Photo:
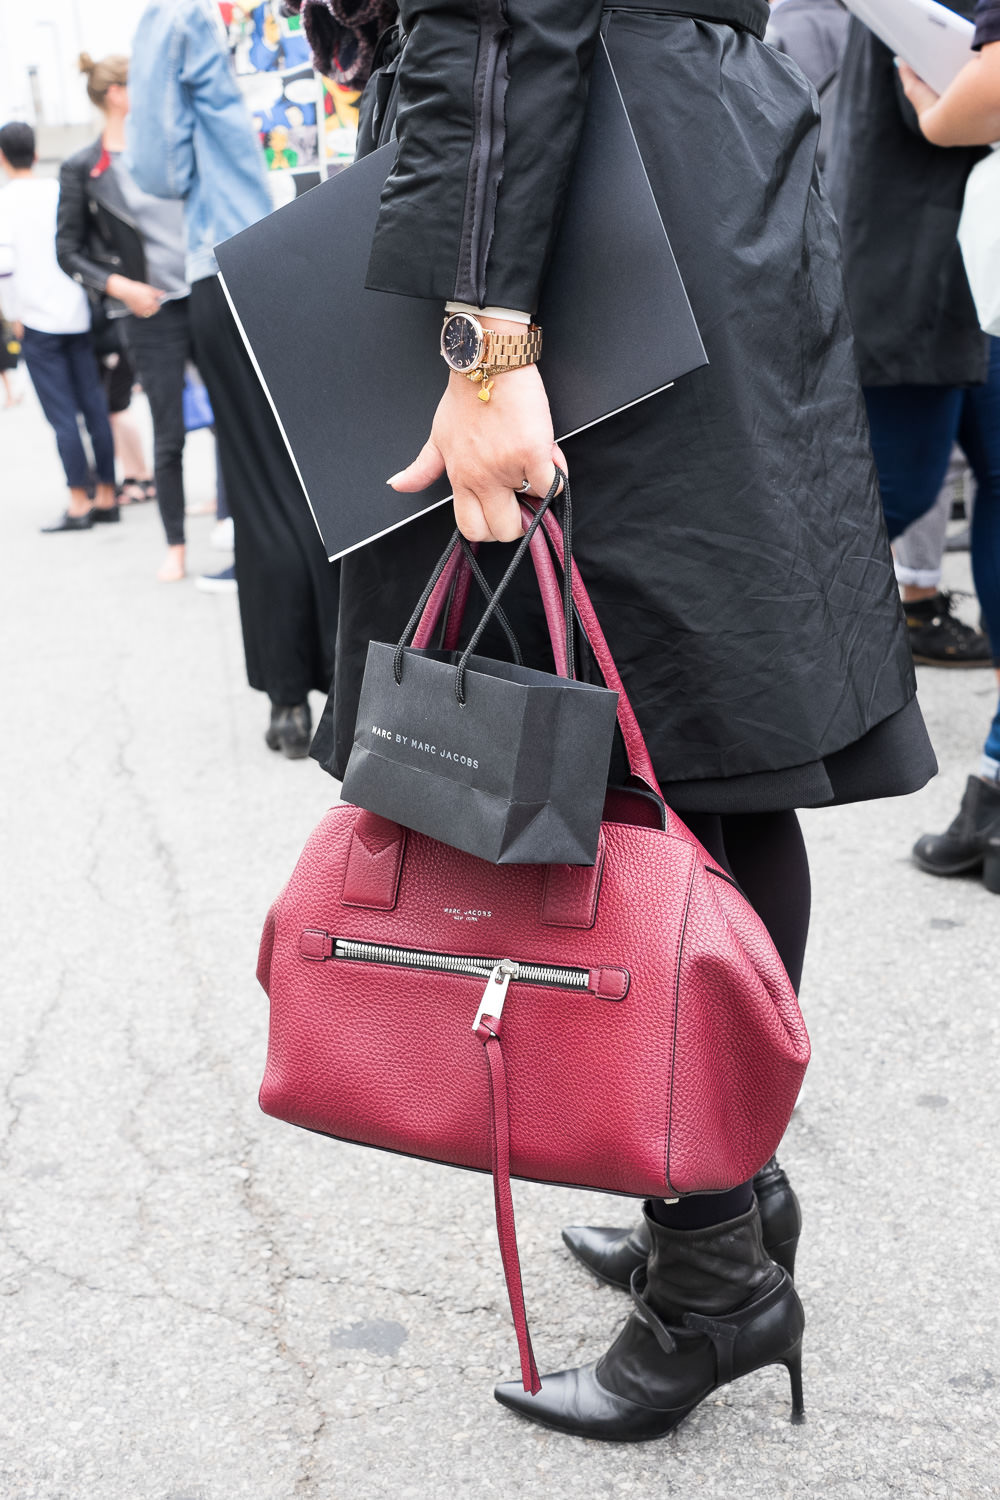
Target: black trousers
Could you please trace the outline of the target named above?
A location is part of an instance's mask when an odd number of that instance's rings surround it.
[[[97,479],[100,484],[115,485],[114,447],[101,375],[89,333],[59,334],[43,332],[25,327],[22,350],[27,368],[44,414],[54,432],[68,487],[78,489],[87,489],[91,481],[90,465],[81,439],[77,417],[82,414],[91,440]]]
[[[123,320],[125,339],[150,405],[154,437],[154,470],[160,514],[169,547],[185,543],[185,499],[183,479],[183,454],[185,439],[183,395],[186,362],[194,357],[189,315],[189,297],[165,302],[151,318],[128,317]]]
[[[228,505],[234,519],[236,575],[249,685],[267,693],[273,704],[290,705],[303,702],[311,690],[327,692],[332,678],[339,591],[339,568],[329,563],[302,489],[262,387],[247,354],[217,277],[195,281],[190,296],[191,325],[196,363],[206,383],[216,419],[216,434]],[[331,463],[336,447],[331,439]]]

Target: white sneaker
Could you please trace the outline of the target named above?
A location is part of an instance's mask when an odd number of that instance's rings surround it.
[[[209,540],[212,547],[219,550],[232,551],[234,546],[234,527],[233,518],[229,516],[218,521],[211,531]]]

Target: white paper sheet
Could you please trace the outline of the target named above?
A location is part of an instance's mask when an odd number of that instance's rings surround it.
[[[846,7],[862,21],[897,55],[904,60],[937,92],[943,92],[972,55],[973,23],[933,0],[844,0]]]

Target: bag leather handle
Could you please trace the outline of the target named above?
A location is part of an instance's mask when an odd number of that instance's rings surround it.
[[[552,514],[550,507],[561,493],[563,517],[562,527],[552,518],[563,544],[563,557],[566,579],[570,578],[571,554],[571,501],[568,478],[557,466],[550,490],[533,513],[515,553],[494,591],[493,595],[458,664],[455,689],[458,702],[465,705],[465,676],[468,663],[486,627],[499,605],[499,600],[511,581],[544,517]],[[568,585],[564,590],[564,604],[563,619],[565,635],[566,676],[573,677],[575,673],[572,603],[571,591]]]
[[[617,717],[624,744],[630,775],[666,806],[642,733],[582,578],[570,554],[567,568],[566,530],[548,508],[553,497],[552,490],[535,512],[521,500],[522,523],[537,577],[556,665],[561,675],[570,676],[564,645],[565,605],[567,593],[606,686],[618,693]],[[461,574],[468,561],[458,546],[456,533],[438,564],[404,635],[404,641],[415,627],[414,643],[431,639],[450,593],[452,598],[446,634],[456,636],[461,623],[460,606],[464,606],[472,580],[467,581],[461,594]],[[556,578],[553,552],[562,564],[562,589]],[[524,545],[523,539],[512,567],[521,559]],[[404,642],[396,650],[401,661]],[[540,516],[545,535],[538,529]],[[509,580],[510,568],[501,583]]]
[[[618,693],[617,717],[623,740],[630,774],[666,805],[639,725],[586,588],[572,557],[568,573],[564,569],[564,577],[570,578],[573,603],[581,628],[607,687]],[[550,514],[544,514],[543,523],[551,548],[546,548],[544,559],[533,555],[543,595],[554,587],[554,570],[553,553],[559,558],[563,533]],[[521,501],[522,522],[527,528],[538,515]],[[541,584],[541,570],[553,574],[553,581]]]
[[[492,590],[478,565],[473,546],[456,530],[449,544],[449,561],[437,582],[425,590],[426,600],[411,643],[416,650],[429,647],[449,593],[451,597],[443,645],[445,650],[455,649],[473,578],[475,577],[488,602],[492,597]],[[511,647],[513,660],[520,666],[524,662],[517,638],[503,609],[497,609],[497,619]],[[412,615],[404,633],[404,641],[413,626]],[[460,549],[454,550],[456,539],[460,542]]]
[[[559,494],[563,495],[562,524],[556,523],[562,542],[564,564],[571,558],[571,508],[567,478],[558,468],[551,488],[531,517],[527,530],[497,587],[491,593],[470,545],[457,529],[437,564],[396,647],[393,664],[395,680],[400,683],[405,647],[411,636],[414,648],[429,645],[449,594],[453,598],[446,625],[446,638],[451,640],[454,649],[469,588],[464,569],[469,568],[488,597],[486,609],[456,668],[455,692],[459,704],[464,705],[467,664],[492,616],[496,615],[515,648],[515,660],[521,665],[520,653],[500,607],[500,599],[536,535],[540,520]],[[575,668],[571,593],[568,585],[564,588],[557,632],[551,599],[542,597],[560,675],[573,676]],[[541,538],[531,550],[539,558],[547,548]],[[555,641],[565,642],[556,648]]]
[[[450,575],[440,597],[433,594],[425,608],[412,642],[414,647],[430,645],[438,625],[444,598],[450,592],[450,601],[441,645],[445,651],[453,651],[457,648],[473,577],[466,558],[459,559],[457,576]],[[569,677],[565,646],[563,601],[549,555],[549,544],[544,536],[537,532],[531,539],[530,548],[540,591],[557,674]],[[474,553],[479,544],[470,544]]]

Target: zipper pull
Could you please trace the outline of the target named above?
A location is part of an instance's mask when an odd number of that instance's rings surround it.
[[[509,959],[503,959],[493,968],[472,1026],[473,1033],[477,1031],[484,1015],[489,1015],[499,1023],[507,992],[511,979],[517,977],[519,965],[514,961]]]

